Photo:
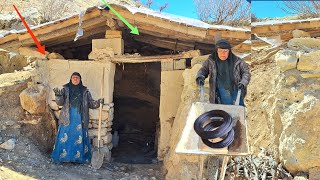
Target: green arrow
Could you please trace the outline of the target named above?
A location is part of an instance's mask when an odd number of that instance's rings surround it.
[[[104,1],[106,0],[100,0],[117,16],[117,17],[129,27],[131,31],[130,33],[137,35],[139,35],[139,32],[137,27],[135,27],[132,25],[124,18],[115,10],[108,4]]]

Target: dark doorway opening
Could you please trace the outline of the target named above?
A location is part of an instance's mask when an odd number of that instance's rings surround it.
[[[135,164],[147,164],[157,161],[157,144],[156,139],[158,138],[159,126],[160,83],[161,67],[161,63],[140,63],[136,64],[123,64],[117,65],[115,78],[114,97],[115,106],[114,107],[113,134],[118,133],[119,140],[118,143],[114,143],[114,147],[112,150],[113,161],[117,162]]]

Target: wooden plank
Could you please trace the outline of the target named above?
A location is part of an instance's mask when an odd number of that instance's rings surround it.
[[[167,41],[159,39],[149,39],[138,36],[140,37],[138,37],[133,38],[137,41],[142,42],[153,45],[159,47],[163,48],[168,49],[179,51],[184,51],[193,50],[194,48],[194,44],[192,43],[183,43],[181,42],[177,43],[173,41]]]
[[[72,25],[76,24],[78,25],[79,20],[79,16],[75,16],[71,18],[61,22],[62,21],[57,22],[54,24],[43,27],[38,28],[33,30],[34,35],[37,36],[44,34],[46,34],[56,30],[65,28]],[[82,20],[83,22],[90,19],[97,17],[99,17],[101,14],[101,10],[98,9],[84,15]],[[26,33],[19,36],[19,41],[22,41],[31,38],[29,34],[27,33]]]
[[[142,18],[140,19],[136,17],[134,20],[133,17],[128,17],[127,20],[134,25],[138,27],[140,32],[144,32],[148,34],[151,32],[162,34],[166,34],[167,36],[185,39],[196,39],[200,40],[205,38],[206,36],[206,29],[191,27],[184,26],[180,24],[172,22],[167,22],[166,26],[162,23],[157,22],[155,23],[150,20],[151,21],[145,21],[145,18],[140,17]],[[108,14],[108,16],[113,16],[114,18],[118,18],[112,14]],[[158,19],[158,21],[163,21],[163,19]]]
[[[97,37],[103,38],[103,35],[101,37],[101,34],[104,34],[105,31],[107,27],[106,26],[102,26],[100,27],[94,28],[94,31],[91,30],[93,29],[89,29],[84,31],[84,35],[81,37],[75,42],[74,41],[74,33],[73,35],[63,39],[58,39],[53,41],[47,42],[45,40],[44,45],[45,43],[46,47],[51,47],[56,46],[63,47],[67,46],[74,45],[75,47],[84,45],[85,44],[79,45],[76,43],[85,39],[88,40],[87,44],[91,44],[93,42],[87,38],[91,38],[94,37],[99,38]]]
[[[148,16],[144,14],[138,13],[132,14],[127,10],[122,9],[118,9],[120,14],[122,15],[131,23],[135,24],[133,25],[138,25],[138,26],[140,30],[140,25],[152,25],[155,29],[160,28],[169,30],[173,30],[178,33],[181,33],[190,35],[195,36],[199,38],[205,38],[207,33],[207,29],[198,27],[190,26],[176,22],[170,21],[165,19],[157,18],[159,17]],[[119,19],[111,12],[103,12],[102,14],[109,17],[111,16],[114,18]]]
[[[146,29],[144,25],[141,30],[140,25],[139,27],[139,31],[143,34],[151,35],[157,37],[172,39],[176,39],[187,42],[193,42],[191,43],[198,42],[199,42],[207,44],[214,44],[213,38],[204,39],[187,35],[186,35],[179,33],[174,33],[171,31],[166,30],[163,32],[159,32],[158,30],[154,31],[153,31],[151,27],[149,31],[148,26]]]
[[[200,56],[200,52],[197,50],[193,50],[191,51],[183,52],[182,54],[174,55],[167,55],[153,56],[149,56],[131,57],[121,56],[117,57],[113,57],[112,60],[114,62],[132,61],[143,62],[153,62],[166,61],[170,61],[179,59],[192,58]]]
[[[68,36],[72,34],[76,35],[75,34],[78,29],[78,25],[76,24],[66,28],[60,29],[47,34],[43,34],[37,37],[39,41],[43,42],[44,41],[55,39],[59,39],[60,36],[66,35]],[[99,17],[87,20],[82,23],[82,27],[85,31],[88,29],[93,29],[102,25],[104,25],[105,21],[105,17],[101,16],[102,17]],[[28,45],[30,45],[34,43],[32,39],[26,39],[28,40],[21,41],[21,43],[27,46]]]
[[[292,32],[288,32],[290,33],[283,33],[280,35],[280,39],[284,41],[287,41],[293,38],[293,36]]]
[[[10,34],[2,38],[0,38],[0,44],[3,44],[10,41],[17,40],[18,38],[18,34]]]
[[[299,29],[307,32],[320,27],[320,20],[316,20],[318,21],[306,21],[290,23],[276,24],[271,24],[259,26],[253,26],[251,29],[253,34],[254,33],[255,33],[259,35],[266,36],[274,35],[274,33],[287,33],[290,31],[297,29]]]
[[[183,52],[182,54],[174,55],[169,55],[151,56],[146,56],[134,57],[120,56],[111,58],[111,61],[115,63],[132,63],[151,62],[168,62],[176,60],[188,58],[192,58],[200,56],[200,51],[196,50],[190,50],[192,51]]]
[[[218,32],[221,33],[221,37],[222,39],[225,38],[232,38],[245,40],[250,39],[251,33],[247,31],[235,31],[221,30],[213,29],[209,29],[208,32],[207,36],[214,37],[215,37]]]
[[[4,44],[0,45],[0,48],[8,50],[9,50],[13,51],[11,50],[17,48],[17,49],[22,46],[22,43],[18,41],[9,41],[11,42],[7,42]]]
[[[228,161],[229,161],[229,156],[224,156],[222,164],[221,169],[219,180],[224,180],[225,179],[225,175]]]
[[[174,60],[172,59],[148,59],[134,60],[130,58],[124,58],[120,59],[119,57],[119,59],[113,58],[111,61],[111,62],[116,63],[144,63],[148,62],[146,63],[150,62],[148,63],[153,62],[169,62]]]

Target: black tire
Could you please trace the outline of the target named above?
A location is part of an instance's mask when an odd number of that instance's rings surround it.
[[[224,136],[232,129],[232,118],[227,112],[220,110],[213,110],[204,113],[197,118],[194,124],[194,129],[195,131],[201,138],[206,139],[212,139]],[[221,125],[217,126],[216,123],[218,121],[211,119],[214,117],[219,117],[223,118],[223,121]],[[214,130],[211,130],[215,128],[218,128]]]
[[[234,131],[232,128],[231,130],[224,139],[218,142],[214,143],[210,141],[207,139],[202,139],[203,143],[209,147],[214,148],[222,148],[227,147],[232,144],[232,143],[234,139]]]

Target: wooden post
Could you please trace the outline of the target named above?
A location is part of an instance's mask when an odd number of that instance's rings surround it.
[[[221,168],[220,177],[219,179],[222,180],[224,180],[225,176],[226,168],[227,168],[227,164],[229,160],[229,156],[224,156]]]

